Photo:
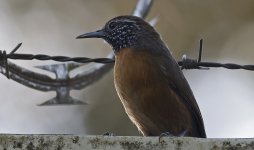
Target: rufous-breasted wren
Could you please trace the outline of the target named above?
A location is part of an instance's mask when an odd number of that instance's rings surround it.
[[[158,136],[163,133],[168,132],[175,136],[185,133],[184,136],[198,137],[205,138],[206,134],[201,113],[192,91],[180,68],[176,61],[172,56],[168,48],[162,40],[154,28],[142,19],[134,16],[119,16],[108,21],[102,29],[97,31],[83,34],[76,38],[102,38],[111,45],[115,54],[114,79],[116,90],[128,116],[133,123],[134,123],[144,136]]]

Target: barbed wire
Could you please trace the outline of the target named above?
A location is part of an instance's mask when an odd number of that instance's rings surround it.
[[[5,50],[1,51],[0,49],[0,60],[3,64],[3,66],[5,69],[6,75],[8,79],[9,77],[8,59],[23,60],[44,60],[42,61],[48,60],[52,60],[60,62],[71,62],[69,61],[80,63],[90,63],[90,62],[107,64],[108,63],[114,63],[115,59],[105,58],[97,58],[77,57],[57,56],[52,56],[41,54],[36,55],[30,54],[26,54],[14,53],[21,47],[22,43],[19,43],[8,55]],[[207,62],[203,62],[201,61],[202,57],[203,41],[201,38],[199,46],[199,52],[198,59],[193,59],[189,58],[188,59],[186,55],[183,55],[182,60],[177,62],[182,69],[208,69],[213,67],[217,68],[220,67],[228,69],[242,69],[247,70],[254,71],[254,65],[241,65],[233,63],[227,63]]]

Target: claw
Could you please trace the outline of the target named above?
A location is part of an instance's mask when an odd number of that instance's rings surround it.
[[[115,134],[111,132],[108,132],[108,131],[104,133],[103,132],[103,136],[115,136]]]
[[[174,137],[175,135],[174,135],[169,132],[163,132],[165,133],[161,133],[159,137],[159,142],[161,142],[162,137]],[[188,131],[187,129],[185,130],[183,130],[180,134],[176,135],[177,138],[178,137],[182,137],[186,136],[186,135]]]
[[[174,135],[169,132],[163,132],[165,133],[161,133],[159,137],[159,143],[161,143],[162,136],[163,137],[173,137]]]
[[[185,130],[178,135],[179,137],[183,137],[186,136],[186,135],[188,131],[187,129]]]

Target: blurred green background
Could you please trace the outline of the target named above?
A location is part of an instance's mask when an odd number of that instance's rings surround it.
[[[130,14],[135,6],[137,0],[109,0],[105,1],[99,0],[0,0],[0,50],[11,50],[19,41],[24,43],[18,52],[23,53],[57,55],[95,57],[105,57],[112,49],[100,39],[75,40],[76,36],[82,33],[99,29],[110,19],[116,16]],[[159,20],[155,27],[169,47],[178,61],[184,53],[193,58],[197,57],[198,42],[200,38],[204,39],[203,61],[228,62],[243,64],[254,64],[254,41],[254,1],[250,0],[241,1],[237,0],[156,0],[147,19],[151,19],[158,16]],[[0,80],[1,101],[0,110],[0,133],[54,133],[77,134],[101,134],[107,131],[113,132],[118,135],[140,135],[135,127],[127,117],[115,91],[112,71],[91,86],[81,91],[72,91],[72,95],[89,103],[85,106],[61,106],[41,107],[35,106],[55,96],[55,92],[45,93],[30,89],[10,80],[1,75]],[[218,69],[208,70],[188,70],[184,72],[192,88],[203,115],[208,137],[254,137],[254,102],[253,98],[254,80],[254,73],[250,71]],[[34,68],[32,66],[56,63],[52,61],[12,61],[15,63],[35,71],[47,74],[53,77],[54,75]]]

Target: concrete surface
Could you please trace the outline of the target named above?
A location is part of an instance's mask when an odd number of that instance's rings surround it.
[[[115,150],[150,150],[148,149],[157,150],[161,150],[165,149],[174,150],[254,150],[254,138],[236,139],[206,139],[183,137],[179,138],[173,137],[163,137],[159,143],[159,137],[151,137],[129,136],[94,136],[72,135],[20,135],[2,134],[0,137],[0,150],[18,150],[22,149],[27,150],[45,150],[43,149],[52,150],[91,150],[108,150],[106,149]]]

